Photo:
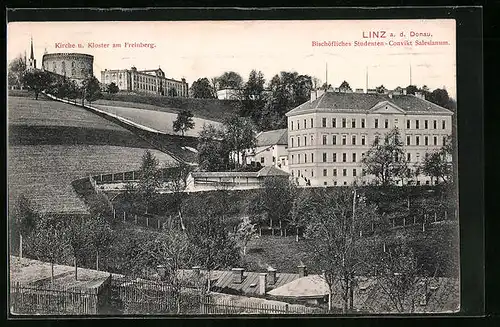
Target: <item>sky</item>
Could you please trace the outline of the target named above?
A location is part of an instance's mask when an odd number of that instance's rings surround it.
[[[323,82],[328,78],[328,83],[337,88],[345,79],[352,88],[366,88],[368,71],[368,88],[374,88],[382,84],[389,89],[410,84],[410,66],[412,84],[419,86],[426,85],[431,89],[445,87],[450,95],[456,99],[456,53],[455,20],[350,20],[272,21],[203,21],[163,22],[37,22],[9,23],[7,30],[7,57],[9,61],[26,52],[29,57],[30,38],[33,38],[37,67],[41,67],[43,53],[76,52],[94,55],[94,75],[100,80],[100,71],[107,69],[125,69],[135,65],[138,70],[162,68],[167,77],[177,79],[185,78],[190,85],[199,78],[219,76],[226,71],[236,71],[246,80],[251,69],[261,70],[267,81],[281,71],[292,71],[317,77]],[[313,42],[343,41],[346,46],[313,46]],[[384,46],[355,46],[354,41],[384,42]],[[83,44],[83,48],[65,49],[56,47],[56,43]],[[154,48],[127,47],[126,43],[155,44]],[[416,40],[421,41],[447,42],[439,45],[417,45]],[[108,48],[89,48],[89,42],[109,44]],[[425,34],[421,36],[411,36],[412,32]],[[378,32],[379,38],[371,37],[373,32]],[[121,48],[113,47],[113,44],[120,44]],[[411,46],[403,42],[412,41]]]

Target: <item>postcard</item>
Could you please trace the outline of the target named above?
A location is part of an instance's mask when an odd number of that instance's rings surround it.
[[[460,310],[460,275],[457,158],[456,20],[452,19],[385,20],[297,20],[10,22],[7,27],[8,91],[8,155],[10,316],[34,315],[183,316],[250,315],[349,315],[453,313]]]

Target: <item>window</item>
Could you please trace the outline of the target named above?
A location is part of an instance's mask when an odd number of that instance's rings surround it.
[[[410,162],[411,162],[411,153],[407,153],[407,161]]]
[[[277,162],[276,161],[276,159],[274,155],[272,159],[273,163]]]
[[[327,169],[323,169],[323,176],[325,176],[326,178],[327,174]]]
[[[418,162],[420,159],[420,153],[416,153],[416,161]]]
[[[304,119],[304,128],[306,129],[307,128],[306,119]]]
[[[325,145],[327,144],[327,137],[328,136],[324,135],[322,137],[322,144]]]
[[[321,161],[326,162],[327,160],[327,153],[323,153],[322,155],[323,159],[322,157],[323,160]]]
[[[389,120],[387,119],[385,119],[384,126],[385,128],[389,128]]]
[[[435,135],[433,138],[433,144],[436,145],[437,145],[437,138]]]
[[[322,127],[327,127],[326,120],[326,118],[322,118]]]
[[[343,163],[344,162],[348,161],[346,159],[347,154],[345,153],[342,154],[343,159]]]
[[[336,128],[336,118],[332,118],[332,127],[335,128]]]
[[[311,170],[311,177],[314,177],[314,170]]]
[[[429,142],[428,136],[425,136],[424,141],[425,146],[428,146],[428,142],[429,144],[428,140]]]
[[[416,120],[415,123],[415,128],[418,129],[419,129],[419,120]]]
[[[294,145],[294,140],[292,136],[291,141],[291,146],[293,149]]]
[[[297,130],[301,129],[300,128],[300,123],[301,122],[297,121]]]
[[[314,153],[311,153],[311,162],[314,163]]]
[[[338,154],[334,153],[332,155],[332,160],[333,162],[337,162],[337,155]]]
[[[433,123],[433,128],[436,129],[437,129],[437,120],[434,120]]]
[[[304,146],[307,146],[307,138],[308,137],[304,136]]]
[[[325,180],[324,183],[325,187],[327,184],[327,182]]]
[[[362,176],[365,176],[366,174],[366,169],[362,169]]]
[[[292,177],[294,177],[294,171],[292,169],[291,172]]]
[[[375,128],[378,128],[379,126],[379,120],[377,119],[375,119],[374,124]]]
[[[442,145],[445,146],[446,144],[446,136],[444,136],[442,140]]]
[[[297,161],[298,164],[302,163],[301,162],[301,154],[298,154]]]
[[[304,157],[304,163],[307,163],[307,155],[305,152]]]
[[[374,139],[374,143],[377,144],[379,143],[379,135],[376,135]]]
[[[310,121],[310,128],[311,128],[315,127],[313,125],[313,118],[311,118]]]
[[[343,185],[347,185],[347,181],[345,181],[344,180]]]
[[[416,136],[416,144],[417,146],[420,145],[420,140],[419,136]]]
[[[337,175],[337,169],[335,169],[337,168],[333,169],[333,176],[336,177]]]
[[[346,118],[342,118],[342,128],[346,128]]]
[[[297,147],[300,147],[300,137],[297,137]]]
[[[408,119],[406,122],[406,128],[409,129],[411,128],[411,121]]]
[[[76,68],[76,62],[74,61],[72,61],[71,67],[74,68]]]
[[[72,76],[73,76],[77,73],[76,72],[75,68],[72,68],[71,71]]]
[[[361,119],[361,128],[365,128],[365,119],[363,119],[365,118]]]
[[[356,145],[356,137],[354,134],[352,137],[352,145]]]
[[[444,119],[442,122],[442,129],[446,129],[446,122]]]
[[[352,162],[356,162],[356,153],[352,153]]]
[[[336,138],[337,140],[336,135],[333,135],[332,138],[332,144],[335,145],[337,144]]]
[[[406,139],[406,145],[409,145],[407,146],[411,145],[411,136],[407,136]]]
[[[346,137],[344,134],[342,137],[342,145],[346,145]]]
[[[347,176],[347,169],[343,169],[343,176]]]
[[[357,175],[357,170],[355,169],[353,169],[353,176],[356,177]]]
[[[295,163],[294,160],[294,155],[291,156],[292,160],[292,164]]]
[[[334,181],[334,186],[337,186],[337,181]]]
[[[264,164],[265,158],[264,157],[260,157],[260,163],[263,164]]]
[[[424,129],[428,129],[428,120],[425,120],[424,123]]]
[[[361,139],[361,144],[364,145],[366,144],[366,137],[363,135]]]
[[[352,128],[356,128],[356,119],[353,118],[351,124]]]

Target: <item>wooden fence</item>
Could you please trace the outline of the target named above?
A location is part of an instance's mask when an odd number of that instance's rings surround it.
[[[221,314],[225,315],[240,314],[315,314],[324,313],[324,310],[317,308],[285,304],[252,303],[249,300],[242,303],[227,299],[215,299],[208,295],[201,298],[201,307],[200,309],[202,314]]]
[[[49,289],[44,286],[27,286],[16,283],[10,292],[11,313],[16,314],[43,314],[47,315],[56,314],[85,315],[98,314],[98,289],[78,290],[65,288],[53,289]]]

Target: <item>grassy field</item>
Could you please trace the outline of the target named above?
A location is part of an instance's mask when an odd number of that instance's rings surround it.
[[[141,158],[148,144],[129,131],[81,108],[53,101],[36,100],[28,98],[8,97],[8,130],[9,134],[8,169],[9,207],[22,192],[28,194],[39,210],[61,213],[85,213],[86,209],[83,203],[77,196],[70,184],[73,180],[93,174],[118,172],[139,169],[141,162]],[[161,162],[171,161],[171,157],[154,149],[153,152]]]
[[[138,104],[154,106],[156,110],[167,112],[177,112],[184,109],[189,110],[193,113],[195,117],[221,122],[230,113],[238,114],[237,101],[212,99],[204,99],[173,97],[120,93],[116,94],[103,94],[103,99],[96,101],[97,104],[101,104],[117,106],[131,106],[117,103],[115,101],[132,103],[134,107],[151,110],[151,107],[139,107]]]
[[[152,109],[136,108],[133,103],[124,103],[124,106],[115,106],[100,104],[92,104],[97,108],[130,120],[136,123],[170,134],[180,134],[175,132],[174,131],[172,125],[177,116],[177,113],[166,112]],[[202,129],[204,124],[212,124],[218,126],[220,123],[210,120],[198,118],[194,118],[195,125],[194,128],[185,133],[186,136],[190,136],[197,137],[199,133]]]

